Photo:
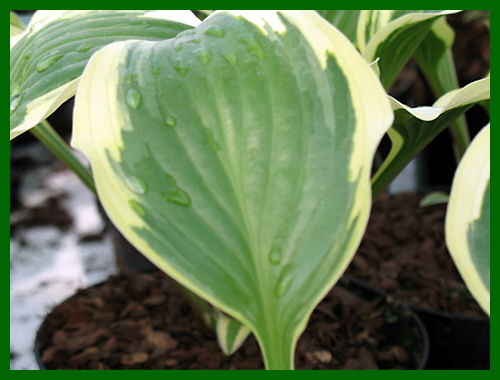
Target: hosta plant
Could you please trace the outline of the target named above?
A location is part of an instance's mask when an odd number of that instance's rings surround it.
[[[293,369],[293,352],[315,306],[336,283],[351,260],[365,231],[373,193],[376,197],[420,150],[452,122],[458,159],[470,143],[461,115],[476,103],[489,99],[489,77],[457,90],[450,50],[453,35],[443,18],[454,11],[216,11],[201,22],[189,11],[39,11],[24,31],[11,16],[11,138],[31,129],[76,171],[97,194],[110,218],[125,237],[153,262],[192,294],[218,331],[222,348],[230,354],[251,331],[259,342],[267,369]],[[472,252],[482,251],[476,267],[484,285],[489,248],[483,245],[485,218],[471,219],[485,214],[489,204],[476,190],[484,191],[485,169],[477,186],[469,184],[476,192],[473,200],[470,188],[458,197],[459,207],[472,201],[474,207],[462,216],[469,227],[448,225],[447,229],[475,241],[460,255],[476,257]],[[433,106],[410,108],[387,95],[387,91],[410,56],[416,57],[439,98]],[[66,100],[76,93],[72,145],[85,154],[91,164],[92,174],[74,158],[44,119]],[[393,142],[392,151],[372,180],[370,175],[376,148],[386,132]],[[482,225],[480,235],[474,233],[478,224]],[[477,156],[472,150],[465,156]]]

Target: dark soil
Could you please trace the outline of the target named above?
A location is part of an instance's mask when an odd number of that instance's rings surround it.
[[[439,204],[421,208],[418,203],[425,195],[416,193],[404,193],[389,197],[385,194],[374,203],[369,223],[362,242],[346,274],[378,288],[403,301],[437,310],[471,316],[483,316],[484,314],[477,303],[469,293],[446,247],[444,231],[446,204]]]
[[[262,357],[256,340],[252,335],[236,353],[228,357],[221,352],[212,331],[206,327],[199,316],[168,278],[162,272],[150,272],[114,277],[104,283],[81,291],[55,308],[45,321],[39,333],[41,357],[46,369],[264,369]],[[420,333],[414,322],[409,327],[405,324],[409,316],[408,311],[396,307],[397,303],[385,302],[384,298],[371,294],[368,300],[337,285],[318,306],[298,344],[295,359],[296,369],[413,369],[418,366],[422,352],[422,343]],[[397,329],[404,324],[404,330]]]

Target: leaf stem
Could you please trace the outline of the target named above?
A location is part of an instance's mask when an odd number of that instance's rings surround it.
[[[53,128],[47,120],[45,120],[30,130],[32,134],[46,146],[63,162],[79,177],[89,190],[96,194],[96,190],[94,180],[91,171],[78,159],[69,146]]]

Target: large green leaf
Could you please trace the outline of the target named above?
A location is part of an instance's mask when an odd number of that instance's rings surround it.
[[[456,171],[452,186],[446,218],[446,239],[447,245],[457,267],[468,288],[479,304],[488,315],[490,314],[490,126],[488,123],[479,133],[472,142],[465,154]]]
[[[183,285],[250,328],[261,345],[268,369],[292,369],[295,344],[315,306],[340,277],[350,261],[363,234],[370,209],[370,171],[375,149],[394,118],[388,99],[378,79],[350,42],[314,11],[235,11],[213,13],[199,27],[164,42],[129,41],[112,44],[94,55],[84,73],[75,102],[74,146],[84,152],[91,162],[100,199],[113,222],[134,245],[159,267]]]
[[[373,191],[375,196],[379,195],[415,156],[431,141],[451,123],[463,114],[475,104],[490,98],[490,78],[484,78],[468,85],[461,89],[451,91],[441,97],[431,106],[426,106],[411,108],[390,97],[395,114],[395,120],[388,132],[392,145],[388,156],[373,178]]]
[[[363,10],[359,17],[357,33],[357,43],[362,54],[369,63],[378,59],[378,68],[380,72],[380,78],[385,88],[389,88],[404,65],[413,54],[432,28],[435,22],[444,16],[459,11],[445,10]]]
[[[189,11],[113,11],[37,11],[25,31],[11,38],[10,65],[10,133],[11,139],[35,126],[46,118],[75,93],[79,78],[89,58],[100,48],[115,41],[131,39],[162,40],[174,37],[181,31],[192,28],[201,22]]]

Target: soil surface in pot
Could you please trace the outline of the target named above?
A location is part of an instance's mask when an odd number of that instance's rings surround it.
[[[392,196],[383,195],[374,202],[368,226],[359,249],[345,274],[383,290],[387,293],[412,304],[447,312],[470,316],[486,316],[470,294],[457,270],[445,244],[444,225],[447,204],[439,204],[420,208],[419,203],[425,194],[413,193],[402,193]]]
[[[117,276],[101,284],[82,290],[55,308],[47,317],[38,334],[41,358],[46,369],[264,369],[261,353],[254,337],[250,336],[239,350],[230,357],[225,356],[220,350],[212,331],[206,328],[200,317],[168,278],[161,271]],[[401,308],[379,296],[366,299],[337,285],[318,306],[313,314],[306,330],[299,340],[295,357],[296,369],[414,369],[421,362],[422,344],[420,333],[414,322],[403,333],[396,328],[409,318],[408,311],[400,314]]]

